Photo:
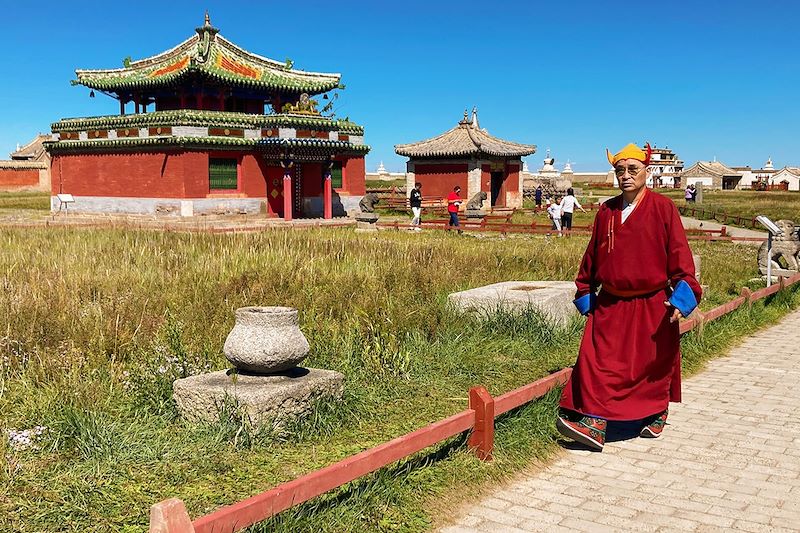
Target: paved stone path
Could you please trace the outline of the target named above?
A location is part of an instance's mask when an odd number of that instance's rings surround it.
[[[661,439],[633,439],[607,443],[603,453],[569,450],[551,466],[516,480],[479,502],[465,505],[454,525],[440,529],[441,533],[518,533],[528,531],[787,531],[800,531],[800,347],[800,311],[795,311],[775,326],[745,340],[726,357],[711,361],[705,371],[684,382],[684,404],[672,404],[669,423]]]
[[[700,228],[710,230],[719,230],[724,225],[714,221],[702,220],[690,217],[681,216],[681,218],[684,228]],[[726,225],[728,235],[736,237],[752,237],[766,239],[767,235],[766,231],[743,228],[735,226]],[[762,242],[753,242],[752,246],[760,246]]]

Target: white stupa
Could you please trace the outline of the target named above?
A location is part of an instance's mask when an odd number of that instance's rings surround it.
[[[763,168],[763,170],[774,170],[773,161],[772,163],[771,157],[768,157],[768,159]]]
[[[390,173],[386,170],[386,169],[382,161],[381,161],[377,169],[377,173],[380,175],[386,175]]]
[[[550,150],[548,147],[546,151],[546,156],[543,161],[543,165],[537,174],[542,178],[557,178],[561,173],[554,167],[555,160],[550,154]]]

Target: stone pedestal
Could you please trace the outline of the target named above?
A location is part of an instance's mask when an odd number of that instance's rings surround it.
[[[379,218],[377,214],[371,213],[365,213],[361,212],[363,213],[358,213],[355,217],[357,223],[356,226],[356,232],[373,232],[378,230],[376,224]]]
[[[254,427],[282,428],[289,421],[306,416],[312,412],[315,400],[325,397],[342,398],[344,375],[335,371],[296,367],[278,374],[264,375],[238,372],[234,369],[219,371],[176,380],[173,385],[174,397],[179,411],[184,418],[191,421],[212,423],[218,420],[221,409],[227,400],[246,413]]]
[[[467,209],[465,213],[466,213],[467,220],[468,219],[475,219],[479,220],[485,217],[486,213],[481,210],[475,210]]]
[[[447,300],[458,309],[465,312],[473,312],[484,317],[499,310],[514,312],[521,312],[529,308],[537,308],[553,321],[560,324],[564,324],[578,314],[573,302],[576,287],[573,281],[507,281],[450,294]]]
[[[173,397],[180,413],[187,420],[198,422],[214,422],[218,420],[223,409],[235,407],[245,413],[254,427],[279,428],[291,420],[306,416],[312,412],[315,400],[325,397],[341,398],[344,376],[336,371],[304,368],[297,366],[308,355],[309,345],[298,324],[298,311],[292,308],[272,306],[268,307],[242,307],[235,311],[236,322],[225,342],[224,351],[227,358],[236,368],[178,379],[173,384]]]

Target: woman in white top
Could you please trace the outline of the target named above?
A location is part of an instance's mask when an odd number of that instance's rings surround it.
[[[574,189],[570,187],[567,191],[567,195],[561,200],[560,207],[562,212],[561,217],[562,226],[567,233],[571,232],[572,224],[572,216],[575,207],[578,207],[582,212],[586,212],[578,201],[574,195]]]

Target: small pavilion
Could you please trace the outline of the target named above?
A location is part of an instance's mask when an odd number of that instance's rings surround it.
[[[522,157],[536,153],[536,146],[516,143],[494,137],[479,126],[477,109],[473,109],[471,119],[466,110],[462,120],[453,128],[438,136],[415,143],[395,145],[396,154],[408,157],[406,183],[409,192],[417,181],[423,185],[423,197],[445,197],[457,185],[461,187],[463,196],[468,199],[480,191],[486,192],[491,207],[522,207]]]
[[[344,88],[338,74],[295,70],[291,60],[277,61],[249,52],[225,39],[206,14],[205,23],[190,37],[170,50],[136,61],[126,58],[121,69],[77,70],[74,84],[111,97],[119,101],[119,115],[64,119],[52,124],[52,136],[45,145],[52,157],[52,207],[58,209],[57,193],[70,193],[75,199],[71,212],[191,216],[198,214],[262,214],[284,218],[334,216],[356,207],[365,192],[364,129],[346,119],[336,119],[330,112],[338,93],[327,94]],[[312,98],[315,94],[328,101],[324,107]]]

